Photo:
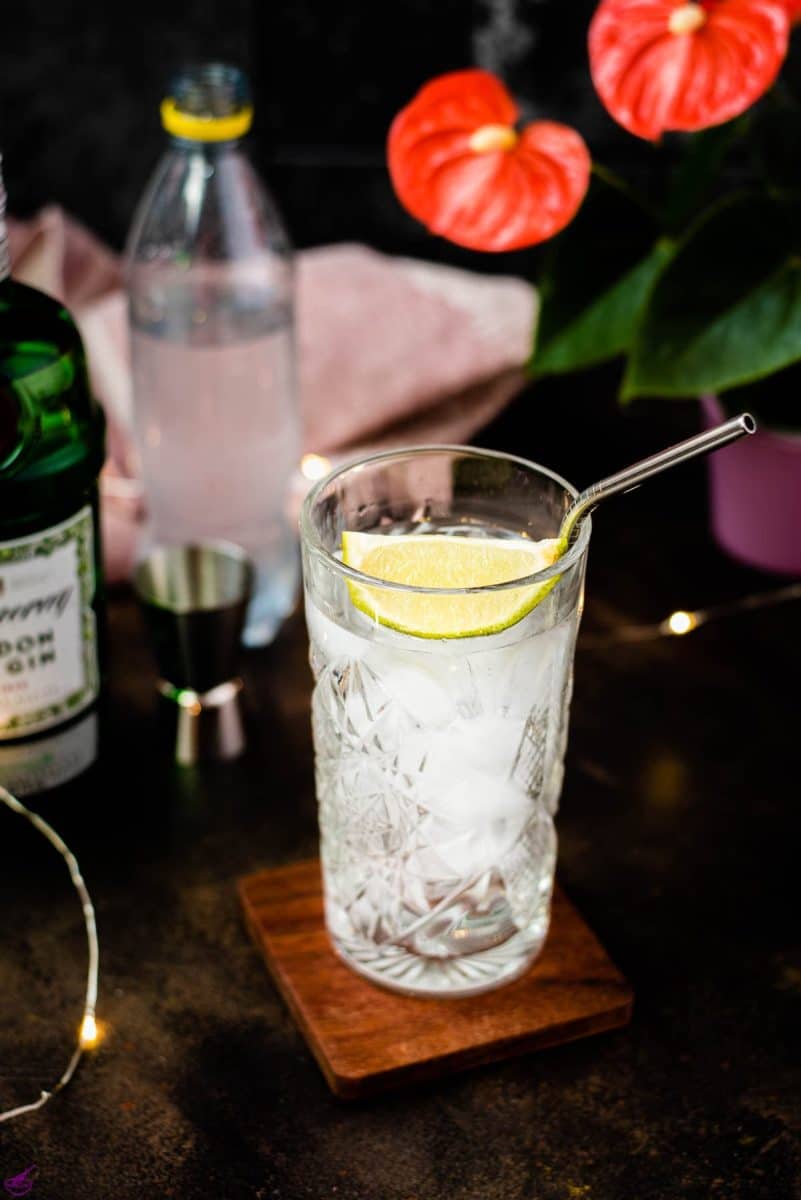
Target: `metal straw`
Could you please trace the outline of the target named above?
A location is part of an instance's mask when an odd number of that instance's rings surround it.
[[[612,495],[636,488],[645,480],[691,458],[717,449],[745,435],[755,434],[757,427],[754,418],[748,413],[744,413],[712,429],[677,444],[588,487],[581,492],[563,519],[559,536],[567,544],[579,522],[602,501]]]

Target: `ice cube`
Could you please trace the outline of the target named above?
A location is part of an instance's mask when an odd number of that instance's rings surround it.
[[[560,626],[524,639],[515,644],[492,648],[469,656],[468,664],[476,699],[477,710],[485,714],[509,713],[524,717],[534,708],[549,703],[555,675],[563,671],[563,662],[568,633],[567,626]]]
[[[365,662],[391,702],[399,706],[419,726],[425,728],[441,728],[454,719],[457,712],[455,701],[449,687],[449,672],[438,668],[441,664],[431,662],[426,655],[399,652],[388,646],[376,643],[370,646]]]
[[[500,780],[480,771],[469,769],[458,773],[449,790],[442,794],[420,823],[417,833],[418,847],[416,853],[419,869],[426,879],[434,883],[444,878],[468,880],[494,868],[510,850],[523,831],[531,809],[531,802],[525,793],[508,781]]]
[[[424,805],[436,804],[438,797],[449,792],[464,772],[473,770],[484,774],[493,781],[503,781],[511,776],[525,727],[524,719],[495,716],[483,716],[474,718],[455,717],[445,728],[416,730],[405,735],[399,748],[398,768],[409,776],[410,784]]]

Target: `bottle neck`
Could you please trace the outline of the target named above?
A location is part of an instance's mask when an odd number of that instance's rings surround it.
[[[209,159],[220,157],[240,149],[244,138],[228,139],[221,141],[204,141],[180,137],[173,135],[168,135],[167,142],[169,148],[178,150],[188,154],[200,154]]]
[[[0,173],[0,283],[10,276],[11,269],[6,220],[6,195],[1,170]]]

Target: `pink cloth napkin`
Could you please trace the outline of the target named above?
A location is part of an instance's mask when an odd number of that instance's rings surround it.
[[[530,352],[538,305],[535,289],[518,278],[484,276],[414,260],[386,256],[361,245],[341,244],[301,252],[298,256],[297,299],[300,393],[304,451],[342,459],[375,448],[432,441],[465,443],[503,408],[524,384],[523,366]],[[85,340],[93,386],[107,413],[110,451],[101,479],[106,576],[112,581],[127,577],[134,559],[139,525],[144,514],[131,433],[132,403],[125,304],[119,258],[58,207],[47,207],[28,222],[10,221],[11,256],[15,277],[60,298],[75,316]]]

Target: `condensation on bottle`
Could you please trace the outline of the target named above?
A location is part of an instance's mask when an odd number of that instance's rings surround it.
[[[296,601],[298,571],[296,539],[287,512],[289,484],[301,453],[293,329],[293,269],[291,245],[277,208],[246,155],[242,142],[253,118],[247,81],[240,69],[222,64],[205,64],[176,76],[160,111],[169,142],[135,214],[125,255],[133,370],[134,424],[148,515],[146,544],[222,540],[242,546],[254,561],[256,581],[243,637],[248,646],[269,643]]]

